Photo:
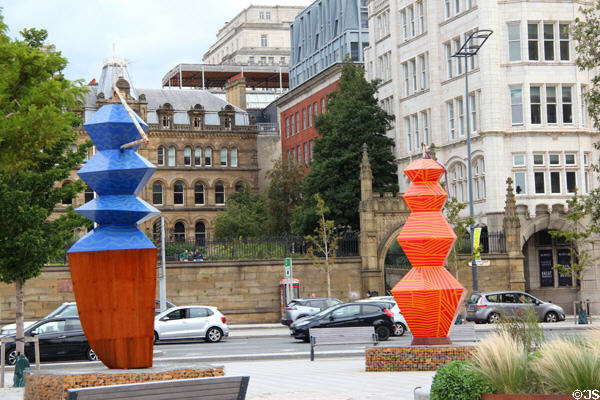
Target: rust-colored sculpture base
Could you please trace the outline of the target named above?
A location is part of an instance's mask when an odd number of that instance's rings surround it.
[[[411,345],[445,345],[452,344],[452,342],[449,337],[416,337],[412,339]]]
[[[73,252],[68,255],[74,292],[80,319],[90,345],[100,360],[108,367],[114,369],[146,368],[152,366],[155,298],[156,282],[156,249],[129,249],[86,252]]]

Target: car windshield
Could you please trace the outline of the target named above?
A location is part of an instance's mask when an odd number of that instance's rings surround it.
[[[327,308],[321,311],[314,315],[316,317],[321,317],[326,315],[333,310],[339,307],[339,305],[334,305],[332,306]]]
[[[76,317],[78,316],[78,312],[77,308],[75,304],[70,304],[68,305],[62,305],[60,306],[49,314],[44,318],[42,319],[47,319],[52,318],[57,316],[66,317]]]

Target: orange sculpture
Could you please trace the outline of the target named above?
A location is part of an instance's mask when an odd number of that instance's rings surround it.
[[[466,295],[466,290],[444,267],[447,256],[457,238],[441,211],[448,195],[438,183],[438,179],[445,170],[440,164],[431,159],[420,159],[411,163],[404,171],[412,183],[403,197],[411,212],[397,239],[413,267],[393,288],[392,293],[413,335],[413,345],[426,344],[451,344],[448,334],[456,318],[459,309]]]

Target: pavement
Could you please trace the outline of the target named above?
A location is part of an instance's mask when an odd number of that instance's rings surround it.
[[[393,398],[403,400],[412,400],[414,388],[429,386],[435,372],[365,372],[365,362],[364,355],[357,355],[355,351],[340,351],[319,352],[314,362],[309,361],[305,354],[298,358],[290,357],[286,354],[287,359],[281,359],[281,355],[256,359],[251,357],[225,358],[221,361],[208,361],[193,357],[182,359],[167,359],[157,358],[154,363],[157,368],[171,368],[213,366],[224,366],[226,376],[246,375],[251,376],[246,400],[367,400],[385,398]],[[254,324],[250,325],[230,325],[230,338],[235,339],[277,336],[289,336],[289,329],[279,324]],[[42,364],[42,370],[73,372],[83,372],[100,371],[106,368],[99,363],[78,362]],[[24,392],[23,388],[12,388],[12,368],[8,368],[5,376],[6,388],[0,388],[0,400],[22,400]],[[573,318],[553,324],[542,324],[545,330],[553,331],[593,329],[600,325],[575,325]],[[475,332],[491,332],[495,327],[488,325],[475,325]]]

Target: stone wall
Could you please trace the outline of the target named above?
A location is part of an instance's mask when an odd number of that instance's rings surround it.
[[[178,305],[200,304],[216,306],[224,313],[230,323],[270,323],[279,321],[281,309],[280,304],[279,282],[283,277],[283,260],[262,260],[260,261],[190,262],[171,263],[167,265],[167,299]],[[74,300],[68,266],[46,267],[41,276],[27,281],[24,287],[25,299],[25,320],[35,320],[43,317],[63,302]],[[337,258],[331,274],[332,296],[346,302],[361,297],[361,264],[359,256],[358,257]],[[309,297],[313,292],[319,297],[327,296],[327,276],[324,270],[314,267],[308,259],[293,259],[293,273],[295,278],[300,280],[300,297]],[[0,284],[0,323],[14,323],[15,285]]]
[[[474,351],[475,347],[471,346],[406,346],[402,347],[374,347],[366,349],[365,360],[367,372],[398,371],[434,371],[444,365],[456,360],[466,360],[471,358]]]

